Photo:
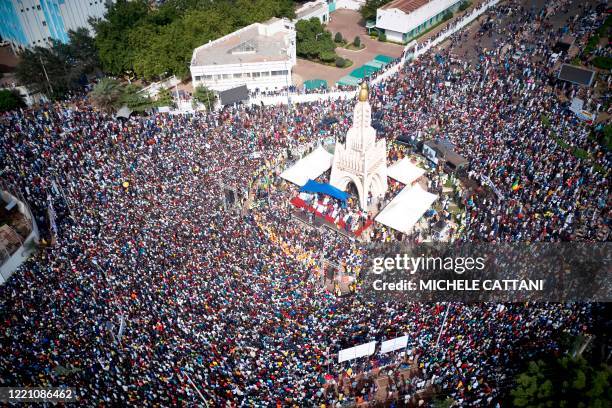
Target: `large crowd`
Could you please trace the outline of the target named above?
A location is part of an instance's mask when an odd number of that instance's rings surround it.
[[[71,385],[87,405],[189,406],[207,401],[211,406],[333,406],[348,401],[371,402],[378,388],[368,372],[381,367],[391,374],[390,395],[401,395],[399,402],[409,402],[423,380],[464,406],[494,406],[507,392],[516,362],[542,352],[560,352],[563,335],[587,334],[592,327],[594,304],[370,304],[359,296],[339,297],[322,289],[315,272],[322,256],[352,271],[360,268],[365,254],[359,243],[331,233],[308,229],[291,220],[288,188],[277,176],[294,149],[331,137],[342,137],[350,125],[353,100],[332,100],[293,106],[229,107],[217,112],[180,115],[157,114],[121,120],[93,109],[85,97],[0,115],[2,183],[20,192],[31,206],[42,229],[48,222],[44,213],[50,200],[58,212],[57,243],[39,251],[1,288],[0,385],[41,386]],[[578,90],[556,82],[549,61],[558,32],[548,27],[538,10],[522,9],[515,0],[494,8],[488,13],[501,21],[511,13],[513,23],[492,28],[504,34],[491,50],[478,49],[479,61],[468,63],[452,53],[465,34],[457,32],[448,47],[404,65],[398,74],[372,87],[369,98],[374,111],[381,111],[382,135],[390,142],[404,133],[447,137],[469,161],[467,177],[500,190],[502,197],[476,195],[465,200],[466,214],[459,239],[467,242],[609,240],[608,174],[611,156],[589,137],[589,127],[575,118],[558,97]],[[389,339],[407,333],[414,377],[399,376],[408,359],[362,359],[351,364],[336,364],[338,350],[370,341]],[[221,201],[228,187],[250,200],[265,196],[265,202],[249,211],[228,211]],[[585,9],[570,29],[587,32],[598,27]],[[447,307],[447,328],[436,340]],[[588,152],[588,158],[575,157],[576,147]],[[321,124],[331,115],[339,120],[330,126]]]

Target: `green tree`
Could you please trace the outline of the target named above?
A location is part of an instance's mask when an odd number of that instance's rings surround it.
[[[361,46],[361,41],[359,36],[357,36],[354,38],[353,45],[358,48]]]
[[[597,407],[602,408],[612,406],[612,388],[610,388],[610,376],[612,369],[606,366],[596,367],[591,366],[586,360],[580,357],[574,358],[567,356],[548,362],[540,360],[530,362],[526,371],[518,375],[515,380],[516,386],[511,392],[514,406],[521,407],[574,407],[578,408]]]
[[[342,43],[344,40],[342,34],[340,32],[336,32],[335,36],[334,37],[334,41],[337,43]]]
[[[301,20],[296,23],[296,41],[297,39],[296,49],[297,55],[309,59],[313,59],[326,60],[333,61],[335,57],[335,45],[330,32],[325,29],[318,18],[312,18],[309,20]],[[334,57],[330,59],[329,58],[333,53]]]
[[[131,68],[133,59],[134,49],[128,46],[126,40],[129,36],[130,30],[136,27],[143,22],[148,13],[148,5],[146,1],[142,0],[131,1],[123,0],[116,0],[108,9],[103,19],[96,20],[92,20],[92,24],[96,34],[95,41],[99,54],[103,69],[107,72],[113,74],[118,75]]]
[[[153,107],[156,104],[149,97],[140,93],[141,87],[134,84],[130,84],[124,87],[123,86],[122,94],[119,100],[119,105],[125,105],[133,111],[138,112],[143,112]]]
[[[161,87],[157,95],[156,104],[159,107],[163,106],[167,106],[171,107],[174,106],[174,100],[172,95],[169,89]]]
[[[115,111],[120,107],[122,100],[124,91],[122,86],[117,80],[109,78],[102,78],[93,88],[89,95],[92,103],[99,109],[107,113],[111,113]]]
[[[0,90],[0,112],[11,110],[21,107],[25,106],[24,102],[20,95],[15,91],[4,89]]]
[[[344,67],[346,63],[345,59],[339,56],[335,58],[335,64],[337,68],[344,68]]]
[[[99,64],[93,38],[88,33],[86,29],[80,29],[68,32],[69,40],[67,44],[54,40],[49,48],[37,47],[24,50],[20,55],[20,61],[16,69],[16,75],[19,81],[30,88],[30,92],[42,92],[53,98],[61,98],[70,90],[79,88],[84,80],[86,75],[91,74],[98,70]]]
[[[364,22],[372,20],[376,20],[377,9],[390,2],[392,0],[366,0],[365,4],[361,7],[360,12]]]
[[[217,95],[211,90],[206,87],[200,85],[194,89],[193,98],[198,102],[206,106],[207,110],[211,110],[214,106],[217,98]]]

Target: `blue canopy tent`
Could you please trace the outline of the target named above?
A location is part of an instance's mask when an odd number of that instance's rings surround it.
[[[349,194],[338,189],[329,184],[325,183],[319,183],[311,179],[309,179],[305,185],[301,187],[299,191],[301,192],[320,193],[328,195],[342,201],[345,206],[346,202],[349,196]]]

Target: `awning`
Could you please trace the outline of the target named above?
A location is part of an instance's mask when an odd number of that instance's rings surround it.
[[[349,196],[348,193],[344,192],[333,186],[329,184],[325,183],[319,183],[311,179],[309,179],[305,185],[301,187],[299,191],[301,192],[320,193],[328,195],[344,202],[345,203]]]
[[[425,174],[426,171],[412,163],[409,159],[405,157],[392,165],[388,167],[387,172],[388,177],[392,178],[408,186]]]
[[[323,88],[327,88],[328,86],[327,81],[326,81],[322,79],[313,79],[309,80],[304,81],[304,87],[307,91],[308,90]]]
[[[295,164],[284,171],[280,176],[282,178],[299,186],[303,186],[310,179],[316,178],[332,167],[333,155],[328,152],[322,147],[317,147],[313,152],[301,159]]]
[[[386,55],[380,54],[374,58],[374,59],[382,62],[386,64],[387,64],[393,61],[394,59],[395,58]]]
[[[341,78],[337,82],[338,85],[351,86],[357,86],[360,84],[360,80],[356,78],[349,75],[350,76],[345,76]]]
[[[249,96],[247,85],[243,85],[238,87],[219,92],[219,97],[222,105],[227,105],[243,101],[248,100]]]
[[[439,197],[424,190],[417,185],[412,187],[410,186],[404,188],[383,210],[375,219],[378,222],[403,233],[409,234],[414,226],[435,201]]]

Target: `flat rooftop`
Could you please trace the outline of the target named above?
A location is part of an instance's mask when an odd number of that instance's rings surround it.
[[[290,58],[286,50],[287,46],[285,40],[287,33],[282,31],[276,33],[269,36],[261,34],[259,29],[260,25],[256,23],[242,29],[196,49],[193,56],[191,66],[239,64],[289,60]]]

